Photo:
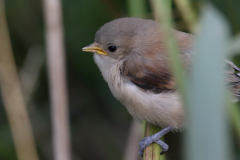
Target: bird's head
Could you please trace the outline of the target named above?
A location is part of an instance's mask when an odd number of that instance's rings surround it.
[[[156,21],[137,18],[121,18],[112,21],[103,25],[96,33],[95,38],[95,42],[83,48],[83,51],[95,53],[99,55],[103,58],[106,56],[111,59],[118,61],[129,55],[129,53],[134,54],[132,53],[141,54],[151,52],[157,49],[160,43],[160,29],[159,25]]]

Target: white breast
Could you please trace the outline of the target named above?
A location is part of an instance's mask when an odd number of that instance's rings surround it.
[[[117,61],[107,56],[101,56],[95,53],[94,58],[96,63],[101,71],[104,78],[107,82],[111,91],[115,97],[117,99],[124,105],[125,105],[130,114],[137,120],[140,121],[144,120],[150,123],[164,127],[171,126],[177,130],[182,129],[185,125],[185,120],[183,108],[181,102],[180,97],[177,92],[162,93],[156,94],[151,92],[147,92],[139,88],[135,85],[126,79],[121,76],[119,69],[123,62],[124,61]]]

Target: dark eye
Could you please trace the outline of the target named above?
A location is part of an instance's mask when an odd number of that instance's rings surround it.
[[[110,52],[115,52],[117,50],[117,46],[109,46],[108,49]]]

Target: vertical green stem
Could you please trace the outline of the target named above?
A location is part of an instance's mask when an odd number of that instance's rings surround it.
[[[166,1],[167,0],[150,0],[151,4],[154,14],[155,19],[159,22],[160,22],[163,28],[164,32],[164,36],[166,40],[165,42],[170,56],[171,62],[172,67],[174,75],[179,85],[180,93],[181,91],[184,99],[185,101],[186,93],[187,95],[185,84],[186,81],[184,76],[185,74],[182,68],[182,66],[180,62],[180,58],[177,53],[178,53],[178,51],[176,43],[174,38],[172,34],[172,30],[171,11],[171,4],[172,4],[170,0]],[[144,152],[144,160],[159,160],[160,158],[160,146],[156,145],[156,143],[153,143],[153,144],[147,147]],[[156,127],[147,123],[146,126],[146,136],[152,135],[152,134],[157,132],[160,130],[159,127]],[[165,157],[161,157],[161,159],[163,158]]]
[[[186,102],[187,92],[187,86],[186,88],[187,81],[185,77],[185,73],[182,66],[179,55],[180,55],[178,50],[176,42],[173,36],[172,28],[171,11],[171,1],[161,0],[151,0],[151,5],[152,5],[155,17],[156,20],[161,23],[161,25],[164,31],[163,34],[164,32],[165,42],[168,50],[169,56],[170,54],[171,65],[174,75],[178,85],[179,91],[180,91],[184,102]]]
[[[161,148],[158,144],[154,143],[153,143],[147,147],[146,148],[144,151],[143,160],[160,160],[160,156]],[[160,127],[147,123],[145,125],[145,137],[148,137],[160,131]],[[162,156],[161,159],[162,160],[163,160]]]
[[[187,25],[188,30],[192,33],[196,33],[197,30],[196,25],[197,21],[195,13],[191,7],[190,4],[189,0],[175,0],[175,2],[179,10],[182,15],[183,19]]]
[[[128,8],[128,15],[131,17],[135,17],[144,18],[146,13],[146,1],[144,0],[129,0],[127,1],[128,5],[127,4]]]

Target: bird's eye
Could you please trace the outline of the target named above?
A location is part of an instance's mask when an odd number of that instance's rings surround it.
[[[117,50],[117,46],[109,46],[108,49],[110,52],[115,52]]]

